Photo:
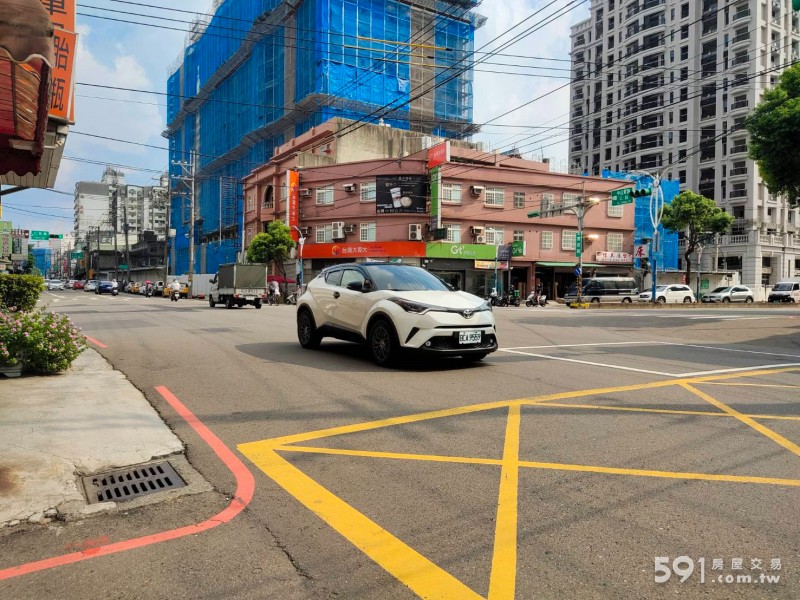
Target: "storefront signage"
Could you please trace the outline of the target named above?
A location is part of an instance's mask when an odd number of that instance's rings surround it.
[[[402,213],[423,214],[427,213],[427,192],[428,178],[424,176],[377,176],[376,181],[376,214],[391,214]]]
[[[428,162],[427,165],[428,169],[432,169],[444,163],[449,162],[450,158],[450,142],[446,141],[445,143],[439,144],[428,149],[427,158]]]
[[[511,242],[511,253],[512,257],[524,257],[526,253],[526,241],[521,240]]]
[[[322,243],[305,243],[303,249],[303,259],[313,258],[317,259],[326,258],[352,258],[421,257],[425,256],[425,242],[387,241],[389,242]]]
[[[497,259],[501,261],[506,261],[510,260],[512,253],[511,244],[506,244],[497,246]]]
[[[597,251],[595,260],[598,262],[613,263],[633,263],[633,255],[629,253],[619,252],[608,252],[602,251],[598,253]]]
[[[439,242],[427,244],[427,251],[426,256],[430,258],[446,258],[476,260],[489,260],[494,261],[496,256],[497,247],[493,245],[475,244],[458,244]]]
[[[477,270],[495,270],[495,261],[479,260],[474,260],[474,268]],[[496,261],[496,268],[499,270],[508,270],[508,261]]]
[[[299,173],[289,169],[286,174],[286,184],[288,189],[288,193],[286,211],[286,224],[289,228],[292,239],[296,242],[299,240],[299,233],[297,229],[299,222]]]

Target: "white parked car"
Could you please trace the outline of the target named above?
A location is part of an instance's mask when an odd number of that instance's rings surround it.
[[[754,299],[754,295],[752,291],[749,287],[741,285],[716,288],[709,293],[702,296],[701,301],[705,303],[715,303],[720,302],[724,303],[733,302],[753,303]]]
[[[491,308],[485,300],[474,295],[454,289],[423,268],[407,265],[383,263],[351,263],[327,268],[309,283],[305,292],[297,301],[297,326],[299,343],[305,348],[312,349],[318,347],[323,337],[332,337],[366,344],[374,361],[383,366],[391,364],[403,350],[459,356],[468,361],[480,360],[497,349],[495,320]]]
[[[682,284],[671,284],[669,285],[660,285],[656,286],[655,301],[660,304],[669,303],[695,303],[695,298],[694,294],[689,286]],[[647,290],[639,294],[638,302],[649,302],[652,298],[652,290]]]
[[[64,290],[65,286],[63,281],[58,279],[51,279],[46,281],[46,286],[47,290]]]

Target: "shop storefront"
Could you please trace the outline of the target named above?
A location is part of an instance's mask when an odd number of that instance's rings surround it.
[[[499,292],[507,288],[509,283],[509,261],[496,261],[497,253],[497,246],[482,244],[458,244],[443,242],[427,243],[427,269],[459,289],[484,297],[496,286]]]
[[[337,264],[352,262],[380,261],[395,262],[420,266],[426,251],[425,242],[388,241],[386,242],[319,243],[306,243],[303,247],[303,257],[304,280],[307,282],[325,268]]]
[[[559,262],[543,261],[535,263],[535,284],[541,283],[548,298],[562,298],[569,286],[577,281],[576,269],[578,262],[577,257],[574,262]],[[633,258],[631,254],[618,252],[597,252],[594,262],[583,261],[583,278],[594,277],[633,276]]]

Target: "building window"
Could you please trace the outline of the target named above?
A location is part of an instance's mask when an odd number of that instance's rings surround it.
[[[494,245],[498,246],[503,244],[504,234],[504,227],[490,226],[485,228],[486,242],[489,245]]]
[[[255,207],[254,204],[254,198],[250,193],[247,197],[247,211],[253,211]]]
[[[540,209],[542,216],[552,216],[548,214],[553,208],[555,202],[555,198],[554,194],[550,193],[542,193],[541,198],[541,204]]]
[[[451,204],[461,204],[461,198],[462,190],[460,184],[443,184],[441,188],[441,199],[442,203]]]
[[[328,243],[332,242],[332,237],[333,229],[332,224],[325,224],[327,225],[316,226],[316,232],[315,241],[318,243]]]
[[[525,192],[514,192],[513,200],[513,204],[514,208],[525,208]]]
[[[689,15],[689,3],[685,3],[681,5],[681,18],[687,18]]]
[[[371,242],[376,241],[376,222],[361,222],[360,225],[360,238],[359,238],[361,242]]]
[[[461,225],[457,223],[452,223],[448,224],[444,224],[444,228],[445,228],[447,232],[446,241],[452,243],[461,243]]]
[[[686,108],[681,108],[679,112],[679,122],[683,123],[684,121],[685,123],[688,119],[688,109]]]
[[[623,211],[624,207],[623,205],[613,206],[611,202],[607,202],[607,216],[612,217],[623,217]]]
[[[524,230],[514,230],[513,233],[513,241],[524,241]]]
[[[504,203],[504,188],[496,187],[489,187],[485,189],[485,196],[484,205],[489,206],[494,206],[503,207]]]
[[[575,250],[576,246],[576,237],[577,231],[573,230],[562,230],[561,235],[561,250]]]
[[[564,192],[562,198],[564,208],[572,207],[580,204],[581,198],[581,194],[569,193]]]
[[[316,205],[332,205],[334,198],[334,189],[332,185],[330,186],[321,187],[316,189]]]
[[[542,249],[552,249],[553,245],[553,233],[550,231],[541,231],[541,241],[540,245]]]
[[[360,184],[360,202],[376,202],[376,182],[364,182]]]
[[[686,170],[680,170],[678,173],[679,179],[679,183],[682,184],[686,184],[687,174]]]
[[[619,233],[608,233],[607,236],[606,249],[610,252],[622,252],[623,246],[623,234]]]

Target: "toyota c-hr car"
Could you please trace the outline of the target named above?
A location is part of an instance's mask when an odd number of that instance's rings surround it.
[[[309,282],[305,293],[298,299],[297,320],[298,340],[305,349],[318,348],[322,337],[332,337],[366,344],[373,360],[381,366],[391,365],[402,351],[413,351],[445,356],[450,355],[460,356],[467,361],[478,361],[498,348],[494,316],[488,303],[477,296],[453,289],[436,276],[419,267],[387,263],[350,263],[327,268]]]

